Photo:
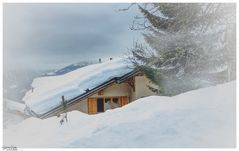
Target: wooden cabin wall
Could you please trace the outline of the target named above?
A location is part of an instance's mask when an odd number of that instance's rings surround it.
[[[135,96],[134,100],[144,97],[149,96],[156,95],[155,93],[151,91],[148,87],[149,86],[156,88],[158,87],[151,82],[150,81],[147,77],[143,75],[144,76],[136,76],[135,79]]]
[[[142,75],[140,75],[134,77],[134,90],[133,87],[131,85],[126,82],[121,83],[119,84],[115,83],[101,91],[91,96],[89,96],[89,98],[106,97],[111,97],[118,96],[116,97],[122,96],[126,96],[128,99],[129,103],[138,99],[146,96],[155,95],[147,86],[148,85],[155,87],[146,76]],[[89,109],[88,104],[88,99],[87,99],[80,101],[73,105],[68,107],[68,111],[78,110],[84,113],[89,113],[88,110]],[[60,112],[63,113],[63,112],[64,111]]]

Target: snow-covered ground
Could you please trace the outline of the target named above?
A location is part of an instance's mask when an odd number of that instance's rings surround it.
[[[53,117],[43,120],[35,118],[29,118],[16,126],[8,129],[4,129],[4,146],[14,145],[18,147],[172,147],[235,147],[236,135],[236,82],[234,81],[229,83],[207,88],[192,91],[173,97],[166,97],[154,96],[142,98],[123,107],[107,111],[103,113],[95,115],[89,115],[76,111],[68,113],[68,122],[60,125],[60,118]]]
[[[10,127],[17,124],[21,122],[28,117],[25,115],[24,114],[25,105],[21,103],[4,98],[3,101],[3,127],[6,128]]]
[[[8,110],[12,110],[17,111],[21,113],[24,113],[25,108],[25,104],[10,100],[6,99],[4,99],[4,101],[5,105]]]

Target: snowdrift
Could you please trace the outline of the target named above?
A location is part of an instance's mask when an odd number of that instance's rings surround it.
[[[24,114],[25,105],[21,103],[4,98],[3,99],[3,127],[6,128],[21,122],[25,119],[26,119],[26,116]]]
[[[132,71],[133,69],[131,65],[123,58],[119,58],[101,63],[86,66],[75,70],[66,74],[55,76],[40,77],[33,80],[31,85],[33,89],[28,91],[24,96],[23,100],[27,106],[37,114],[43,114],[60,105],[62,100],[61,99],[62,95],[68,101],[86,92],[87,89],[91,90],[92,89],[111,79],[116,77],[120,77]]]
[[[5,106],[8,110],[17,111],[24,114],[25,106],[25,104],[14,101],[4,98],[3,101],[4,99]]]
[[[236,81],[212,87],[201,89],[189,92],[173,97],[166,97],[154,96],[142,98],[123,107],[112,110],[109,110],[104,113],[95,115],[89,115],[76,111],[68,113],[68,122],[60,125],[60,118],[54,117],[43,120],[35,118],[29,118],[18,125],[9,129],[4,130],[4,146],[14,145],[18,147],[107,147],[194,147],[235,147],[236,133]]]

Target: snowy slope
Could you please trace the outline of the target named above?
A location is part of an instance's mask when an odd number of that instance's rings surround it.
[[[10,100],[6,99],[4,99],[4,103],[6,104],[6,108],[9,110],[17,111],[23,113],[24,113],[25,105],[25,104]]]
[[[86,92],[85,90],[94,88],[107,81],[115,77],[120,77],[132,71],[132,68],[129,68],[128,62],[124,58],[120,58],[102,63],[95,64],[86,66],[63,75],[53,76],[42,77],[34,79],[32,84],[33,90],[29,90],[24,96],[23,100],[28,107],[32,110],[38,114],[42,114],[61,104],[61,96],[65,95],[64,96],[67,101]]]
[[[19,147],[235,147],[235,130],[236,87],[236,81],[208,88],[191,91],[174,97],[164,97],[156,96],[146,97],[138,100],[121,108],[106,111],[105,113],[94,115],[89,115],[75,111],[68,113],[68,123],[59,124],[60,118],[54,117],[43,120],[35,118],[30,118],[18,125],[4,131],[4,145],[15,145]]]
[[[18,123],[22,122],[23,120],[27,118],[28,117],[24,115],[24,113],[25,105],[21,103],[4,98],[3,99],[3,127],[6,128],[17,124]]]

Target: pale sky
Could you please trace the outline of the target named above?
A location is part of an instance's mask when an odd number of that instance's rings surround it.
[[[121,8],[125,8],[131,4],[35,4],[12,4],[4,4],[3,19],[3,25],[4,31],[3,36],[3,46],[4,68],[58,68],[71,63],[87,60],[98,60],[98,58],[107,58],[121,56],[127,52],[129,48],[133,48],[133,42],[138,41],[142,41],[142,37],[139,31],[131,31],[130,29],[134,16],[139,13],[137,7],[132,7],[130,10],[122,12],[116,11]]]

